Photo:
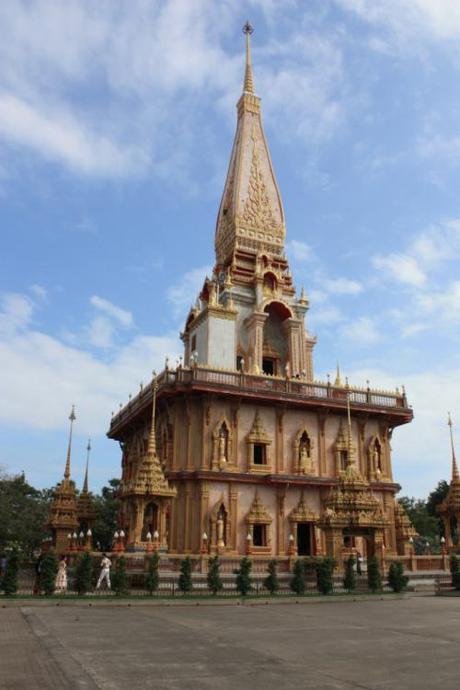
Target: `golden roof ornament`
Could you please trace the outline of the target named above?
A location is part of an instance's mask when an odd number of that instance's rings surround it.
[[[71,450],[72,442],[73,424],[76,419],[75,411],[75,407],[73,404],[72,407],[71,412],[69,416],[70,424],[69,436],[67,453],[66,464],[64,474],[64,479],[70,479],[70,472]]]
[[[334,386],[339,387],[343,387],[343,382],[341,378],[340,365],[338,361],[337,360],[336,371],[336,376],[334,384]]]
[[[453,424],[450,412],[448,414],[448,423],[450,434],[451,451],[452,461],[452,483],[460,483],[460,477],[457,464],[455,450],[453,435],[453,431],[452,430]]]
[[[250,37],[254,30],[248,20],[243,27],[243,32],[246,36],[246,59],[244,81],[244,92],[253,94],[254,92],[253,74],[252,71],[251,56]]]

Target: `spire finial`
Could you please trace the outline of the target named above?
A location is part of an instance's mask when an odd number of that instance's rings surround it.
[[[246,60],[245,69],[244,84],[243,91],[249,93],[253,94],[254,92],[253,76],[252,71],[251,57],[250,44],[250,36],[254,30],[248,20],[243,27],[243,32],[246,36]]]
[[[87,452],[86,463],[86,467],[84,480],[82,492],[84,493],[88,493],[88,474],[89,460],[91,448],[91,440],[92,439],[88,438],[88,443],[86,448]]]
[[[76,419],[75,411],[75,407],[73,404],[72,407],[71,412],[69,416],[70,424],[69,438],[68,445],[66,463],[64,475],[65,480],[70,478],[70,468],[71,450],[72,436],[73,428],[73,424]]]
[[[156,437],[155,426],[156,404],[156,395],[158,387],[157,377],[154,371],[154,377],[152,383],[152,416],[150,432],[148,442],[148,449],[147,451],[149,455],[156,455]]]
[[[453,436],[453,432],[452,430],[453,424],[450,412],[448,414],[448,424],[450,431],[450,436],[452,459],[452,482],[460,482],[460,477],[459,473],[456,459],[454,441]]]

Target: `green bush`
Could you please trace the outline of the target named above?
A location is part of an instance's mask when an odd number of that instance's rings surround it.
[[[6,569],[1,582],[1,589],[4,591],[5,595],[12,595],[16,594],[18,586],[19,556],[19,551],[16,547],[11,550],[7,559]]]
[[[181,561],[180,572],[178,583],[179,590],[184,594],[185,594],[191,591],[193,586],[192,579],[192,566],[191,561],[189,555]]]
[[[296,559],[293,569],[293,576],[290,583],[290,587],[292,591],[299,595],[303,594],[305,591],[305,571],[303,562],[299,559]]]
[[[74,589],[79,595],[83,595],[92,590],[92,582],[93,566],[91,557],[88,552],[84,552],[78,559],[75,569]]]
[[[220,564],[219,557],[216,555],[215,557],[211,557],[208,564],[207,583],[209,590],[215,595],[223,589],[223,585],[222,580],[220,576]]]
[[[333,591],[333,572],[335,565],[335,561],[329,557],[325,557],[317,559],[316,566],[317,586],[320,593],[327,595]]]
[[[279,582],[277,573],[277,569],[278,565],[277,561],[273,559],[274,560],[269,561],[267,569],[268,570],[268,574],[263,583],[264,587],[273,595],[278,591],[279,587]]]
[[[392,590],[396,593],[398,593],[406,589],[407,585],[409,581],[409,577],[404,574],[403,564],[399,561],[395,561],[390,564],[388,575],[388,583]]]
[[[58,560],[56,556],[53,552],[48,552],[43,558],[41,562],[40,575],[40,585],[45,595],[53,595],[55,588],[55,582],[58,569]]]
[[[351,554],[346,562],[345,571],[345,575],[343,583],[345,589],[350,593],[356,589],[356,579],[354,567],[355,563],[355,559]]]
[[[368,564],[367,577],[369,590],[370,589],[373,593],[382,589],[382,584],[379,561],[375,555],[369,559]]]
[[[251,575],[252,565],[251,561],[247,557],[243,557],[240,562],[240,569],[233,571],[236,575],[236,586],[237,590],[242,596],[246,596],[248,592],[252,590],[253,587]]]
[[[117,596],[125,595],[129,593],[129,587],[128,578],[126,570],[126,560],[123,556],[119,556],[116,561],[114,570],[112,578],[112,587],[115,592]]]
[[[160,558],[158,552],[155,552],[148,560],[148,568],[147,572],[145,576],[145,588],[148,592],[151,595],[158,590],[159,584],[159,568]]]

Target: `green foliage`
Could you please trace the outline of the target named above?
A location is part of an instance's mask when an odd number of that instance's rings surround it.
[[[304,565],[300,559],[296,559],[293,569],[293,576],[290,583],[290,587],[292,591],[299,595],[303,594],[305,591],[305,570]]]
[[[451,556],[450,561],[450,569],[452,581],[452,585],[458,592],[460,589],[460,566],[458,557],[454,556]]]
[[[277,561],[274,559],[269,562],[267,568],[268,574],[263,583],[264,587],[273,595],[278,591],[279,587],[279,582],[277,572],[278,565]]]
[[[348,592],[353,592],[356,588],[356,579],[354,567],[355,563],[355,559],[351,554],[346,562],[345,567],[345,575],[343,583],[344,587]]]
[[[438,517],[430,513],[428,509],[428,503],[426,500],[406,497],[400,497],[399,502],[403,507],[419,536],[414,541],[414,546],[416,554],[421,554],[425,553],[426,543],[430,543],[430,548],[438,542],[440,535],[440,530]]]
[[[149,594],[151,595],[158,590],[159,584],[159,569],[160,557],[157,551],[148,559],[148,568],[147,572],[145,576],[145,587]]]
[[[92,577],[93,569],[92,558],[88,552],[85,552],[78,558],[75,569],[74,588],[79,595],[83,595],[92,590]]]
[[[128,577],[126,571],[126,560],[123,556],[119,556],[116,561],[114,570],[112,578],[112,587],[118,597],[129,593],[129,586]]]
[[[179,590],[185,594],[191,591],[193,586],[192,579],[192,564],[189,555],[181,561],[180,572],[178,583]]]
[[[4,591],[5,595],[12,595],[16,594],[18,586],[19,556],[19,551],[16,547],[12,549],[7,557],[7,563],[5,572],[2,579],[0,588]]]
[[[222,580],[220,576],[220,563],[217,555],[209,559],[208,565],[207,582],[209,590],[215,595],[223,589],[223,585]]]
[[[55,581],[58,569],[58,560],[56,556],[53,552],[50,552],[45,554],[41,562],[40,575],[40,586],[45,595],[51,595],[54,593],[55,585]]]
[[[0,478],[0,552],[4,552],[6,548],[18,546],[27,558],[31,558],[34,551],[39,548],[47,533],[45,526],[48,513],[51,491],[47,490],[40,491],[28,484],[24,474],[14,475],[8,475],[1,473]]]
[[[234,571],[236,575],[236,586],[237,590],[242,596],[246,596],[253,587],[251,575],[252,565],[251,561],[247,557],[243,557],[240,562],[240,568]]]
[[[388,584],[396,594],[406,589],[407,585],[409,581],[409,577],[404,574],[403,563],[399,561],[395,561],[390,564],[388,575]]]
[[[316,567],[317,585],[319,592],[325,595],[330,594],[333,590],[333,572],[336,564],[333,558],[327,557],[316,559]]]
[[[120,505],[118,495],[118,491],[120,483],[120,479],[110,479],[107,486],[102,487],[101,495],[93,496],[93,503],[95,511],[95,518],[92,529],[93,539],[93,543],[96,547],[99,543],[101,551],[111,551],[113,535],[117,528],[117,518]]]
[[[368,564],[368,569],[367,573],[368,585],[369,589],[373,592],[375,592],[382,589],[382,584],[379,561],[375,555],[369,559]]]

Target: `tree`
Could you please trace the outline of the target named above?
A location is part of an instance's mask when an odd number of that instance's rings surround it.
[[[159,569],[160,557],[157,551],[148,559],[148,568],[147,572],[145,576],[145,587],[149,594],[151,595],[158,590],[159,584]]]
[[[439,530],[439,519],[429,513],[426,500],[406,497],[400,497],[399,502],[403,507],[419,536],[414,541],[414,546],[416,554],[421,554],[425,552],[426,544],[428,542],[430,546],[437,543],[440,535]]]
[[[279,582],[277,572],[278,562],[274,559],[269,561],[267,569],[268,570],[268,574],[263,583],[265,588],[273,595],[278,591],[279,587]]]
[[[189,556],[187,556],[181,561],[180,572],[178,583],[179,590],[184,594],[185,594],[191,591],[193,586],[192,579],[192,567],[191,560]]]
[[[56,555],[52,552],[50,552],[45,554],[41,562],[40,575],[40,585],[45,595],[53,595],[55,588],[55,582],[58,569],[58,561]]]
[[[84,552],[78,559],[75,570],[74,588],[79,595],[83,595],[92,590],[92,577],[93,569],[92,558],[88,552]]]
[[[96,546],[99,542],[102,551],[110,551],[112,546],[113,535],[117,528],[117,520],[120,503],[118,496],[118,492],[120,484],[120,479],[113,478],[109,480],[108,485],[103,487],[100,495],[93,496],[93,503],[95,511],[95,518],[92,529],[93,542]]]
[[[129,593],[129,588],[128,577],[126,571],[126,560],[123,556],[119,556],[116,561],[112,581],[113,590],[114,590],[117,596],[125,595]]]
[[[450,559],[450,569],[452,581],[452,585],[458,592],[460,589],[460,566],[458,557],[453,555]]]
[[[343,580],[344,587],[349,593],[356,589],[356,579],[354,567],[355,563],[354,556],[350,555],[346,562],[345,573],[344,582]]]
[[[19,552],[18,548],[12,548],[7,559],[6,569],[1,582],[1,589],[4,591],[5,595],[12,595],[16,594],[18,586],[19,556]]]
[[[27,482],[24,473],[16,475],[9,475],[0,473],[0,553],[11,547],[18,546],[26,558],[31,558],[35,550],[39,548],[47,533],[45,526],[52,492],[48,489],[41,491],[36,489]]]
[[[316,564],[317,585],[319,592],[325,595],[330,594],[333,590],[333,571],[336,564],[332,558],[328,557],[318,558]]]
[[[404,574],[403,563],[399,561],[395,561],[390,564],[388,575],[388,583],[392,590],[396,593],[402,592],[406,588],[409,581],[409,577]]]
[[[234,571],[234,573],[236,576],[236,589],[242,596],[246,596],[253,587],[251,575],[252,565],[251,561],[247,557],[243,557],[240,562],[240,568]]]
[[[444,525],[436,509],[443,501],[446,497],[449,490],[449,483],[445,480],[440,480],[436,488],[428,495],[426,506],[428,514],[437,519],[438,523],[438,531],[441,536],[445,536],[444,531]]]
[[[215,595],[223,589],[223,584],[222,580],[220,576],[220,563],[218,555],[209,559],[208,565],[207,582],[209,590]]]
[[[379,561],[375,555],[369,559],[368,564],[368,569],[367,573],[368,585],[369,589],[373,592],[375,592],[382,589],[382,584]]]
[[[292,591],[299,595],[304,594],[305,590],[305,576],[304,565],[300,559],[296,559],[293,569],[293,576],[290,583],[290,587]]]

